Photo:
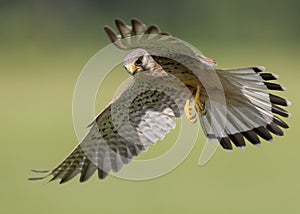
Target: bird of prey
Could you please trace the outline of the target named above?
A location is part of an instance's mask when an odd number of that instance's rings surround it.
[[[215,61],[201,54],[180,40],[166,33],[160,31],[159,26],[153,25],[148,27],[137,19],[131,19],[131,26],[118,19],[115,22],[119,35],[109,27],[104,27],[106,33],[111,41],[118,49],[133,50],[124,60],[124,66],[131,78],[126,88],[109,103],[96,117],[89,126],[89,130],[86,136],[64,161],[51,171],[33,171],[49,173],[45,176],[38,178],[32,178],[32,180],[42,179],[50,175],[52,180],[60,179],[60,183],[65,183],[80,173],[80,182],[87,181],[97,170],[99,179],[104,179],[111,171],[118,172],[124,164],[128,163],[151,145],[162,139],[175,125],[174,119],[178,118],[185,114],[192,123],[199,121],[207,138],[217,140],[225,150],[232,150],[234,146],[242,149],[246,147],[245,139],[255,145],[261,144],[261,138],[268,141],[272,140],[272,134],[283,136],[283,130],[289,127],[279,116],[286,117],[290,115],[287,111],[279,106],[289,106],[290,102],[283,98],[269,92],[273,90],[283,91],[285,87],[269,81],[278,79],[277,75],[264,72],[265,68],[261,66],[256,66],[233,69],[215,69]],[[220,87],[216,87],[216,82],[219,82]]]

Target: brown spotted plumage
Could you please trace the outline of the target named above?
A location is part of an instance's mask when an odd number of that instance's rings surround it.
[[[110,40],[120,49],[129,50],[139,48],[131,53],[125,60],[124,65],[128,72],[133,76],[124,91],[116,97],[112,101],[96,118],[91,124],[87,135],[68,157],[45,177],[51,175],[53,180],[60,179],[61,184],[80,174],[80,182],[86,181],[96,170],[100,179],[105,178],[111,171],[118,172],[124,164],[128,164],[135,157],[139,155],[141,151],[145,151],[148,147],[164,137],[175,125],[173,119],[179,117],[184,114],[186,102],[190,100],[194,102],[200,123],[206,136],[210,139],[216,139],[225,150],[233,150],[233,145],[244,150],[246,146],[246,140],[255,145],[259,145],[262,139],[269,141],[273,139],[272,134],[283,136],[283,130],[289,127],[280,117],[289,117],[289,113],[281,107],[289,106],[290,102],[279,96],[269,92],[273,90],[278,91],[286,90],[283,86],[270,81],[276,80],[279,76],[264,72],[265,68],[261,66],[257,66],[235,69],[214,69],[215,61],[200,54],[184,42],[171,36],[167,33],[161,32],[158,26],[153,25],[147,26],[136,19],[132,19],[131,26],[118,19],[115,21],[119,35],[109,27],[104,28]],[[225,95],[225,101],[218,104],[225,106],[225,111],[211,111],[213,106],[207,92],[212,89],[216,79],[209,76],[214,72],[222,86],[222,93],[216,89],[214,96]]]

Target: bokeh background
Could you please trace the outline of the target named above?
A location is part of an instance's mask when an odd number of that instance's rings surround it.
[[[300,174],[299,169],[300,157],[299,153],[300,147],[298,134],[300,116],[297,112],[299,101],[299,88],[300,12],[300,0],[272,1],[251,0],[205,1],[200,0],[174,1],[123,1],[119,0],[101,1],[92,0],[78,1],[0,0],[0,53],[1,139],[0,213],[7,213],[151,213],[296,213],[300,211]],[[148,24],[157,24],[165,31],[192,44],[208,56],[217,60],[219,67],[235,67],[253,65],[265,65],[269,71],[280,75],[280,82],[289,88],[283,95],[294,103],[289,109],[293,116],[287,121],[291,127],[284,137],[276,137],[273,143],[264,143],[260,149],[249,145],[246,151],[236,150],[230,154],[219,149],[210,162],[202,168],[197,165],[199,155],[205,140],[201,132],[197,143],[189,157],[175,170],[166,175],[156,179],[138,182],[119,179],[111,176],[101,182],[95,176],[82,185],[77,178],[66,184],[27,181],[27,178],[33,176],[29,169],[50,169],[58,164],[73,148],[77,143],[72,122],[72,96],[76,81],[84,65],[92,56],[109,42],[103,31],[103,25],[113,25],[116,16],[129,22],[130,18],[135,17]],[[116,87],[129,76],[125,72],[110,76],[101,90],[102,96],[98,99],[96,109],[100,110],[110,99]],[[151,148],[147,153],[149,157],[166,149],[171,144],[176,133]]]

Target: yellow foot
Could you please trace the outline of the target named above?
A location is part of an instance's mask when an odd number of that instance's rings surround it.
[[[190,104],[190,99],[187,99],[184,109],[185,114],[188,120],[193,124],[197,122],[197,117],[196,113],[192,113],[192,110],[195,110],[195,106]]]
[[[200,99],[200,87],[198,84],[196,94],[194,100],[195,98],[195,107],[198,113],[202,116],[204,116],[207,112],[206,113],[205,103],[202,103]]]

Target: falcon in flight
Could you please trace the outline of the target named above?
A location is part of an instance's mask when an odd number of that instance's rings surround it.
[[[269,92],[272,90],[283,91],[285,87],[269,81],[278,79],[277,75],[264,72],[265,68],[261,66],[257,66],[234,69],[215,69],[215,61],[205,56],[188,44],[164,32],[154,25],[148,27],[137,19],[131,19],[131,27],[118,19],[115,22],[119,35],[109,27],[104,27],[106,33],[113,44],[118,48],[124,50],[132,50],[124,60],[124,67],[131,76],[126,88],[109,103],[96,117],[89,126],[89,130],[86,136],[64,161],[51,171],[33,171],[39,173],[49,173],[45,176],[31,179],[36,180],[52,176],[51,180],[60,179],[60,183],[67,182],[80,173],[80,182],[87,181],[97,170],[99,179],[104,179],[111,171],[116,172],[150,146],[163,138],[175,125],[174,119],[178,118],[184,115],[193,123],[199,121],[204,133],[208,139],[217,141],[226,150],[232,150],[234,146],[242,149],[246,147],[245,139],[255,146],[261,144],[261,139],[272,141],[272,134],[283,136],[283,130],[289,127],[279,116],[289,117],[289,113],[280,106],[289,106],[290,102],[283,98]]]

